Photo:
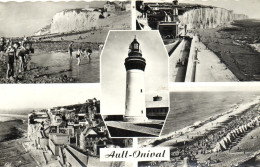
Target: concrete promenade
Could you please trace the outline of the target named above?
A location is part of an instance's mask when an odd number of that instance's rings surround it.
[[[188,41],[183,39],[176,49],[175,50],[170,56],[169,61],[169,76],[170,82],[183,82],[185,77],[186,70],[186,66],[179,65],[178,67],[177,63],[178,61],[182,62],[186,61],[184,60],[189,58],[188,57],[189,53],[187,52],[185,48],[187,47],[188,43]]]
[[[199,42],[198,36],[194,36],[192,41],[191,48],[191,52],[190,52],[187,72],[185,80],[185,82],[228,82],[239,81],[235,75],[229,70],[225,64],[220,62],[220,60],[215,53],[208,49],[206,47],[202,42]]]
[[[178,40],[173,43],[165,45],[165,47],[167,51],[167,53],[171,52],[174,47],[180,42]]]

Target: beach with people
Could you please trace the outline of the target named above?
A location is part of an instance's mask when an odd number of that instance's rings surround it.
[[[39,46],[45,45],[46,48],[48,44],[39,44],[35,42],[31,42],[32,46],[34,46],[36,52],[33,53],[28,49],[21,45],[22,42],[12,42],[12,41],[7,44],[3,43],[2,47],[5,48],[1,53],[0,65],[1,69],[1,83],[53,83],[76,82],[98,82],[99,80],[98,76],[99,70],[95,71],[95,74],[92,74],[91,79],[82,78],[80,75],[84,75],[84,71],[91,71],[86,67],[82,67],[87,65],[87,64],[93,68],[99,69],[98,63],[99,59],[99,50],[95,50],[92,55],[92,51],[88,47],[89,51],[87,52],[81,53],[82,55],[80,59],[83,59],[81,64],[76,63],[76,47],[82,44],[76,44],[73,49],[75,49],[72,53],[71,57],[65,50],[43,51],[39,50]],[[95,55],[91,63],[91,56]],[[95,75],[97,76],[95,79]],[[5,40],[4,38],[1,39]],[[84,44],[81,45],[84,46]]]
[[[108,33],[111,30],[127,30],[131,29],[131,14],[129,2],[107,2],[103,1],[97,2],[82,2],[78,3],[72,2],[67,3],[63,2],[58,3],[62,6],[57,7],[53,2],[45,3],[40,2],[35,4],[25,3],[15,3],[9,2],[1,5],[3,9],[7,9],[11,6],[23,13],[27,13],[30,17],[25,20],[29,25],[35,25],[27,29],[23,26],[23,22],[19,21],[19,18],[13,18],[17,23],[9,31],[2,26],[0,36],[0,83],[95,83],[99,82],[99,73],[100,55]],[[22,10],[27,7],[34,8],[41,4],[43,6],[53,6],[53,8],[49,13],[45,11],[46,15],[42,16],[41,10],[26,11]],[[42,20],[42,24],[35,24],[35,18],[39,18],[38,23]],[[3,12],[3,16],[9,14]]]
[[[186,165],[195,166],[234,166],[245,165],[251,161],[254,161],[255,158],[259,153],[260,146],[258,141],[260,136],[258,135],[260,130],[259,125],[260,121],[259,112],[259,94],[255,93],[246,93],[244,92],[239,95],[233,92],[221,92],[216,93],[208,92],[201,93],[195,92],[191,93],[188,92],[184,93],[171,93],[171,111],[167,118],[162,135],[159,139],[142,139],[138,142],[140,147],[170,147],[171,151],[171,157],[169,162],[145,162],[139,163],[139,166],[157,166],[182,166]],[[201,99],[194,100],[195,96],[200,96]],[[185,100],[186,104],[178,103]],[[212,103],[208,103],[210,100]]]

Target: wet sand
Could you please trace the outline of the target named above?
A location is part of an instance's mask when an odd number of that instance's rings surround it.
[[[99,30],[103,32],[95,31],[95,33],[81,39],[78,38],[79,34],[62,36],[60,37],[47,37],[40,41],[32,41],[32,43],[35,53],[31,55],[32,60],[31,61],[30,69],[24,72],[16,73],[15,77],[10,79],[6,79],[6,75],[7,65],[5,61],[5,58],[0,56],[0,83],[71,83],[82,82],[80,76],[80,72],[85,75],[84,71],[82,73],[82,66],[86,66],[88,62],[88,58],[82,59],[82,61],[79,70],[76,72],[77,70],[73,73],[79,73],[76,77],[71,75],[72,69],[64,69],[49,73],[54,66],[46,65],[41,65],[42,63],[34,62],[34,56],[37,54],[41,54],[62,53],[69,57],[68,53],[68,46],[71,40],[75,41],[74,42],[73,47],[73,51],[76,52],[79,47],[86,48],[84,49],[91,48],[93,52],[92,56],[98,57],[100,53],[99,50],[100,50],[99,46],[103,45],[105,38],[107,35],[108,30]],[[95,67],[90,67],[94,69],[90,69],[84,70],[96,76],[95,78],[88,77],[88,80],[83,83],[89,82],[94,83],[99,82],[99,62],[95,63]],[[75,57],[75,53],[74,52],[72,65],[74,69],[76,69],[75,65],[76,66],[77,61]],[[41,60],[42,62],[51,61],[47,58]],[[96,39],[94,38],[98,38],[94,42],[89,39]],[[61,37],[66,37],[66,42],[63,38],[61,41]],[[16,69],[16,61],[14,65]],[[87,34],[81,34],[82,36]],[[56,65],[58,68],[59,64]]]
[[[49,67],[39,67],[33,64],[31,65],[31,69],[17,74],[13,77],[8,79],[6,79],[6,73],[7,67],[6,63],[0,60],[0,83],[42,83],[70,83],[74,82],[74,79],[72,78],[68,78],[67,75],[53,76],[48,75],[46,72],[48,68]]]
[[[68,53],[64,52],[40,53],[41,51],[38,52],[37,55],[31,55],[32,59],[30,65],[30,69],[20,73],[15,72],[15,76],[12,78],[6,79],[6,75],[7,65],[4,58],[0,59],[0,83],[70,83],[81,82],[86,83],[86,82],[90,83],[94,83],[99,82],[99,56],[100,52],[94,50],[91,56],[92,58],[90,63],[87,57],[81,58],[81,62],[79,66],[77,65],[77,61],[75,57],[76,52],[73,52],[73,56],[70,61]],[[15,61],[14,65],[15,71],[17,66]]]

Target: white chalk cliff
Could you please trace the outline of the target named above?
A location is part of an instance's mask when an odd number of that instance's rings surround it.
[[[37,35],[41,35],[66,32],[78,31],[82,31],[89,30],[93,28],[97,28],[98,24],[99,16],[100,18],[101,13],[97,11],[91,11],[84,9],[72,9],[70,10],[65,10],[61,12],[57,13],[53,16],[51,24],[43,28],[39,31],[34,34]]]
[[[213,7],[215,8],[206,8],[194,9],[186,12],[181,16],[179,16],[179,20],[181,21],[181,24],[186,25],[188,29],[199,28],[203,29],[208,28],[215,28],[219,26],[221,26],[228,25],[235,20],[247,19],[246,18],[248,17],[246,15],[240,14],[235,14],[231,11],[221,8],[217,8]]]
[[[52,33],[56,33],[74,31],[79,31],[88,30],[95,27],[96,29],[98,18],[99,20],[100,12],[95,11],[79,10],[70,10],[68,11],[63,11],[58,13],[53,16],[53,19],[51,25],[50,32]]]

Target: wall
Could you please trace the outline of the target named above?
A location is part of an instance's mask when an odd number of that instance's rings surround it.
[[[66,147],[69,149],[76,157],[77,155],[77,157],[81,162],[87,166],[88,160],[88,156],[80,152],[69,146]]]
[[[49,140],[49,146],[53,154],[53,155],[58,156],[59,154],[59,146],[54,144],[54,143],[50,138]]]

